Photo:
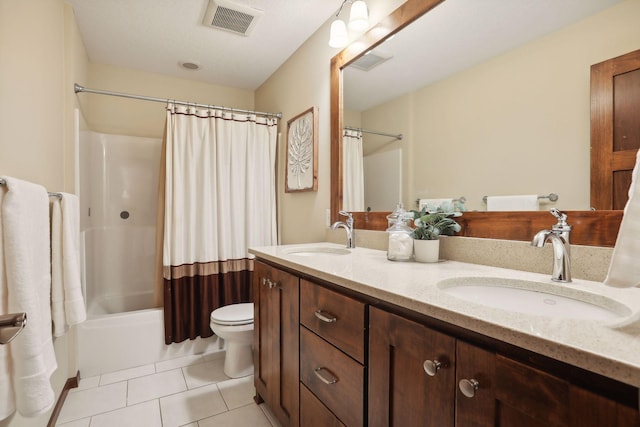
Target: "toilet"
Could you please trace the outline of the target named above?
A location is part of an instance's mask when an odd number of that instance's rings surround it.
[[[231,378],[237,378],[247,376],[253,374],[253,359],[252,352],[254,321],[254,307],[253,303],[241,303],[224,306],[214,310],[210,316],[210,328],[217,336],[225,340],[226,344],[226,352],[224,366],[224,374]]]

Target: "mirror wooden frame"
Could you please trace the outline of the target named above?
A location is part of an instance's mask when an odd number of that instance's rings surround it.
[[[332,222],[339,220],[339,212],[342,207],[343,193],[342,189],[343,169],[342,156],[343,102],[343,84],[342,69],[368,51],[379,45],[388,37],[401,30],[445,0],[408,0],[361,37],[333,57],[330,64],[331,147],[331,187],[330,206]],[[459,219],[462,229],[459,236],[514,240],[530,240],[537,231],[549,228],[556,221],[547,211],[527,211],[525,212],[466,212]],[[619,210],[604,210],[600,211],[567,211],[569,222],[573,227],[571,238],[571,244],[612,247],[616,240],[623,212]],[[391,212],[353,212],[356,229],[384,231],[387,227],[386,216]]]

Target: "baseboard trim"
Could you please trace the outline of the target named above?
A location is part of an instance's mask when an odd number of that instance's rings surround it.
[[[50,417],[47,427],[55,427],[57,420],[67,396],[69,390],[73,388],[77,388],[79,384],[80,374],[78,370],[75,377],[68,378],[58,399]]]

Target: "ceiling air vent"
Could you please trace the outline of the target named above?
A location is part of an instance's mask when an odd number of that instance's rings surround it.
[[[259,19],[263,15],[263,11],[227,0],[210,0],[203,20],[203,24],[215,28],[246,36],[250,34]]]
[[[370,51],[350,64],[349,65],[361,70],[365,71],[369,71],[375,67],[390,59],[393,55],[374,51]]]

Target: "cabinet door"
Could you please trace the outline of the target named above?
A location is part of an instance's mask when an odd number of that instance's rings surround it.
[[[402,427],[409,426],[444,427],[453,426],[454,420],[455,339],[432,330],[420,324],[376,308],[370,307],[369,387],[368,416],[369,426],[393,426]]]
[[[640,415],[637,408],[631,408],[601,396],[575,386],[571,387],[570,409],[571,427],[640,427]]]
[[[254,292],[255,302],[254,326],[255,330],[254,341],[255,384],[257,393],[264,400],[283,426],[297,426],[299,417],[299,292],[298,277],[256,261],[254,271]]]
[[[457,346],[457,381],[458,385],[456,405],[456,425],[468,427],[510,426],[527,427],[560,427],[569,425],[569,407],[570,385],[565,381],[546,373],[493,353],[458,341]]]

